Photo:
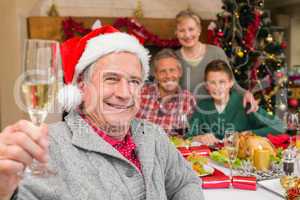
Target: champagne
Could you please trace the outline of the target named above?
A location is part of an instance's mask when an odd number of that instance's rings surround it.
[[[45,119],[47,115],[48,111],[48,104],[53,95],[52,93],[53,91],[53,84],[48,82],[42,81],[36,81],[34,82],[25,82],[22,86],[22,91],[24,95],[26,105],[31,119],[36,125],[40,125]]]
[[[237,151],[236,147],[232,146],[226,146],[225,148],[228,153],[229,160],[232,162],[236,159],[237,155]]]
[[[298,150],[300,149],[300,130],[297,130],[296,133],[296,144],[295,145]],[[297,129],[299,129],[298,126]]]

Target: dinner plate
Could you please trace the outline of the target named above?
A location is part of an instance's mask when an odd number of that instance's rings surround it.
[[[204,170],[208,172],[204,174],[198,174],[200,173],[196,172],[199,177],[202,177],[207,176],[213,174],[215,169],[211,166],[209,165],[204,165],[203,168],[206,169]]]

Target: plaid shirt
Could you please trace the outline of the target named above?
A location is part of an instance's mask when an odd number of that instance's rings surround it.
[[[156,124],[160,125],[166,132],[169,135],[173,133],[175,129],[181,129],[187,128],[186,126],[187,124],[182,122],[180,116],[184,116],[188,117],[192,114],[194,109],[196,105],[196,101],[193,95],[187,90],[180,90],[177,94],[173,95],[167,96],[163,98],[160,97],[158,87],[156,83],[147,84],[142,88],[141,95],[141,104],[140,109],[136,116],[138,118],[145,119]]]
[[[95,132],[107,142],[110,144],[118,151],[128,160],[132,163],[141,171],[141,165],[139,160],[135,152],[136,146],[131,136],[131,132],[130,132],[125,136],[124,140],[120,141],[116,140],[112,138],[106,134],[100,129],[98,128],[91,118],[90,119],[88,115],[81,114],[81,117],[92,127]]]

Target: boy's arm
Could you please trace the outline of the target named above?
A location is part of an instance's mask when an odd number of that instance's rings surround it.
[[[276,116],[270,116],[264,109],[260,108],[257,112],[250,114],[250,127],[254,127],[252,129],[252,131],[261,136],[268,136],[266,135],[270,133],[275,134],[279,134],[285,132],[285,129],[283,124],[281,120]]]

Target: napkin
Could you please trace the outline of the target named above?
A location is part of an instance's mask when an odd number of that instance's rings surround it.
[[[278,148],[278,147],[287,148],[290,142],[290,136],[288,134],[284,134],[276,135],[268,134],[267,137],[274,146]]]

